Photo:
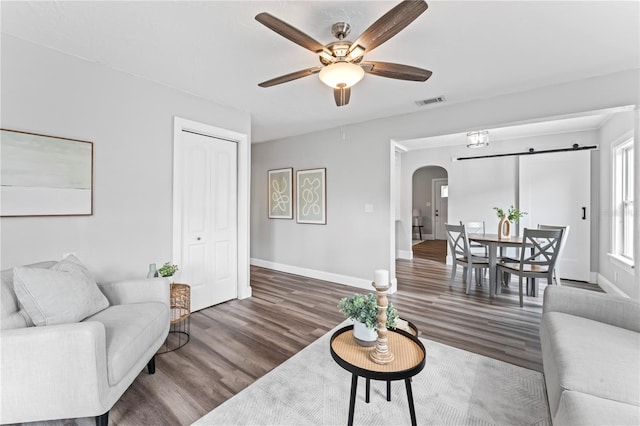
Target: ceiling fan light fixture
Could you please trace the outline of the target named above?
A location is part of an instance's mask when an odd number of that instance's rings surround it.
[[[348,62],[338,62],[326,66],[319,72],[319,77],[322,82],[330,87],[335,88],[345,87],[346,88],[350,87],[356,84],[364,77],[365,73],[363,69],[359,66]]]
[[[469,142],[467,145],[468,148],[478,148],[485,147],[489,145],[489,134],[488,130],[481,130],[477,131],[472,131],[467,133],[467,137]]]

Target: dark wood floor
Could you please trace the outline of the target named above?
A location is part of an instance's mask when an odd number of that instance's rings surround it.
[[[129,425],[181,425],[190,424],[255,381],[344,320],[336,306],[340,298],[360,291],[359,289],[251,266],[252,298],[231,301],[194,313],[191,317],[191,341],[178,351],[156,356],[156,375],[141,374],[110,412],[110,424]],[[398,291],[389,298],[397,307],[402,317],[416,324],[423,337],[538,371],[542,368],[538,333],[542,299],[525,297],[525,308],[519,308],[517,290],[508,289],[495,300],[489,300],[487,286],[473,288],[470,295],[464,294],[462,280],[457,277],[453,290],[448,287],[450,268],[438,260],[417,258],[411,261],[397,261]],[[426,244],[413,250],[433,252],[442,257],[443,244],[430,246]],[[595,285],[575,284],[585,288],[598,289]]]

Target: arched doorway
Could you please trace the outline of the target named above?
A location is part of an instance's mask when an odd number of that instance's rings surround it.
[[[412,233],[413,257],[426,258],[444,263],[446,256],[446,235],[444,231],[444,225],[447,221],[448,201],[448,175],[447,170],[439,166],[425,166],[416,170],[412,177]]]

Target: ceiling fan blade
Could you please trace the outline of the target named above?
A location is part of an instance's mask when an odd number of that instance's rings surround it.
[[[351,89],[350,87],[341,87],[339,88],[335,88],[334,91],[334,97],[336,104],[338,107],[347,105],[348,104],[350,99]]]
[[[287,23],[265,12],[255,15],[256,20],[280,35],[297,44],[315,53],[319,53],[325,51],[325,47],[320,43],[311,37]]]
[[[261,87],[265,88],[284,83],[304,77],[314,74],[318,73],[322,68],[322,66],[318,66],[298,71],[288,74],[271,79],[258,84]]]
[[[367,61],[360,64],[362,66],[366,73],[383,77],[403,80],[418,81],[425,81],[431,77],[432,72],[428,70],[416,67],[400,64],[372,61]]]
[[[425,11],[427,10],[428,6],[424,0],[404,0],[389,11],[365,30],[351,46],[349,50],[350,52],[359,46],[369,52],[394,36],[407,26]]]

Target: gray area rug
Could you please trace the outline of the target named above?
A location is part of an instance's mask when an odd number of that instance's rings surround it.
[[[413,378],[412,386],[418,425],[551,425],[543,375],[537,372],[421,338],[426,350],[426,365],[423,371]],[[194,423],[194,425],[346,425],[348,416],[351,374],[337,365],[331,356],[329,347],[331,331],[230,399]],[[404,381],[392,382],[391,402],[386,402],[386,383],[371,380],[371,403],[365,404],[365,379],[359,378],[354,418],[354,425],[407,425],[411,424]]]

